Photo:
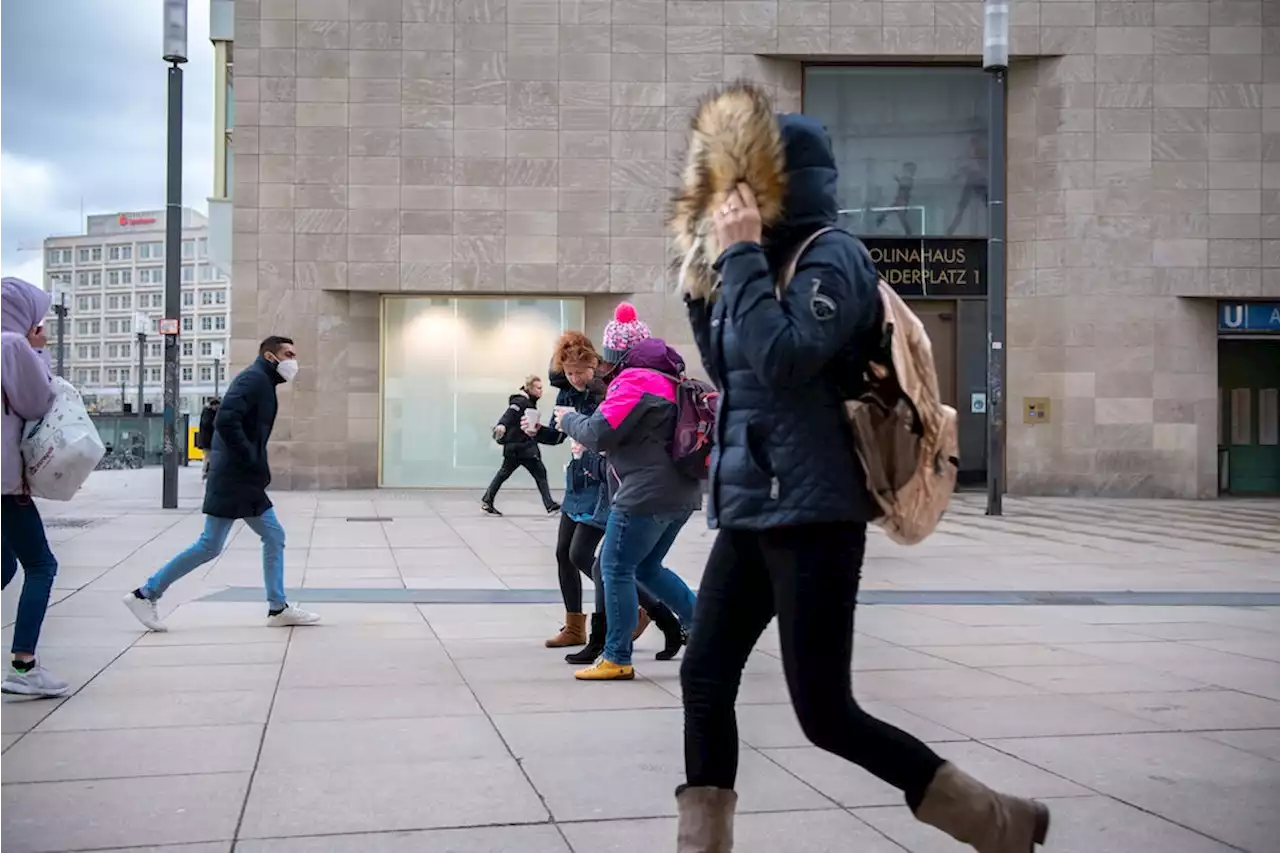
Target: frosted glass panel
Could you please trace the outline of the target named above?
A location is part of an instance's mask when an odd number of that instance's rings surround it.
[[[1252,417],[1251,410],[1252,388],[1238,388],[1231,391],[1231,425],[1232,429],[1231,444],[1243,446],[1252,444]]]
[[[386,486],[485,487],[501,462],[501,448],[491,439],[491,429],[528,373],[545,378],[552,347],[563,330],[584,328],[584,306],[581,299],[388,297],[384,300],[383,363],[382,484]],[[553,489],[559,490],[569,450],[563,446],[542,448]],[[556,391],[548,386],[539,407],[545,423],[550,417]],[[532,480],[518,472],[505,488],[532,488]]]
[[[1280,444],[1280,389],[1272,388],[1259,389],[1259,444],[1269,446]]]

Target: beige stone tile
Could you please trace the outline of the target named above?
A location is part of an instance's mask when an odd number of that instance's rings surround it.
[[[37,786],[5,786],[3,795],[6,818],[6,845],[17,851],[54,851],[102,846],[135,848],[158,845],[233,839],[248,783],[249,773],[226,773],[207,775],[171,776],[116,780],[109,784],[89,781],[61,782]],[[48,807],[50,801],[59,803],[55,810]]]
[[[1174,823],[1106,797],[1053,800],[1050,805],[1053,811],[1052,836],[1054,845],[1071,845],[1065,849],[1094,850],[1114,846],[1118,849],[1159,849],[1179,853],[1225,853],[1229,848]],[[891,808],[858,808],[854,814],[912,853],[947,853],[956,844],[941,833],[917,821],[905,805]]]
[[[550,826],[510,826],[386,833],[380,832],[352,835],[331,835],[319,837],[241,841],[236,846],[246,853],[359,853],[484,853],[495,850],[518,850],[524,853],[569,853],[558,830]]]
[[[285,837],[300,835],[422,829],[443,826],[467,826],[545,822],[548,813],[514,761],[508,758],[460,761],[353,765],[340,774],[299,774],[295,771],[261,768],[255,777],[240,832],[242,839]]]

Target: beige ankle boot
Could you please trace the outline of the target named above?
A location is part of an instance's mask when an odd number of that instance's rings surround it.
[[[647,629],[652,621],[650,615],[642,608],[638,609],[637,625],[633,632],[632,641],[635,642]]]
[[[733,845],[733,825],[737,796],[733,790],[713,787],[694,787],[682,786],[677,792],[678,818],[678,840],[677,853],[731,853]]]
[[[587,642],[586,615],[582,613],[566,613],[565,622],[559,633],[555,636],[545,641],[545,647],[550,648],[585,645]]]
[[[970,845],[980,853],[1033,853],[1036,845],[1043,844],[1049,828],[1050,816],[1048,808],[1041,803],[996,792],[950,763],[946,763],[937,771],[916,814],[919,820],[948,834],[957,840]]]

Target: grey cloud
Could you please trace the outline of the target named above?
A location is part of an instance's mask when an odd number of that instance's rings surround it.
[[[6,184],[1,245],[5,270],[31,259],[31,254],[16,254],[18,243],[38,242],[52,233],[75,233],[82,229],[81,198],[85,214],[162,207],[165,195],[166,64],[161,58],[162,0],[10,0],[0,6],[0,69],[3,81],[0,108],[3,130],[0,146],[8,157],[51,166],[55,180],[46,199],[13,198],[15,177],[0,173],[0,183]],[[185,65],[184,144],[184,204],[202,208],[212,188],[213,49],[208,41],[208,0],[192,0],[189,17],[189,62]]]

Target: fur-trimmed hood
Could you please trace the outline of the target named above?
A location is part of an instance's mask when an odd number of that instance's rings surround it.
[[[792,249],[814,231],[837,223],[836,191],[837,172],[829,136],[820,122],[803,114],[775,114],[767,94],[750,83],[737,83],[703,98],[691,122],[691,135],[680,187],[673,198],[668,223],[674,237],[680,291],[695,299],[712,297],[719,281],[713,265],[725,247],[717,246],[711,216],[738,183],[747,183],[755,194],[764,227],[764,244],[772,266],[784,266]]]

